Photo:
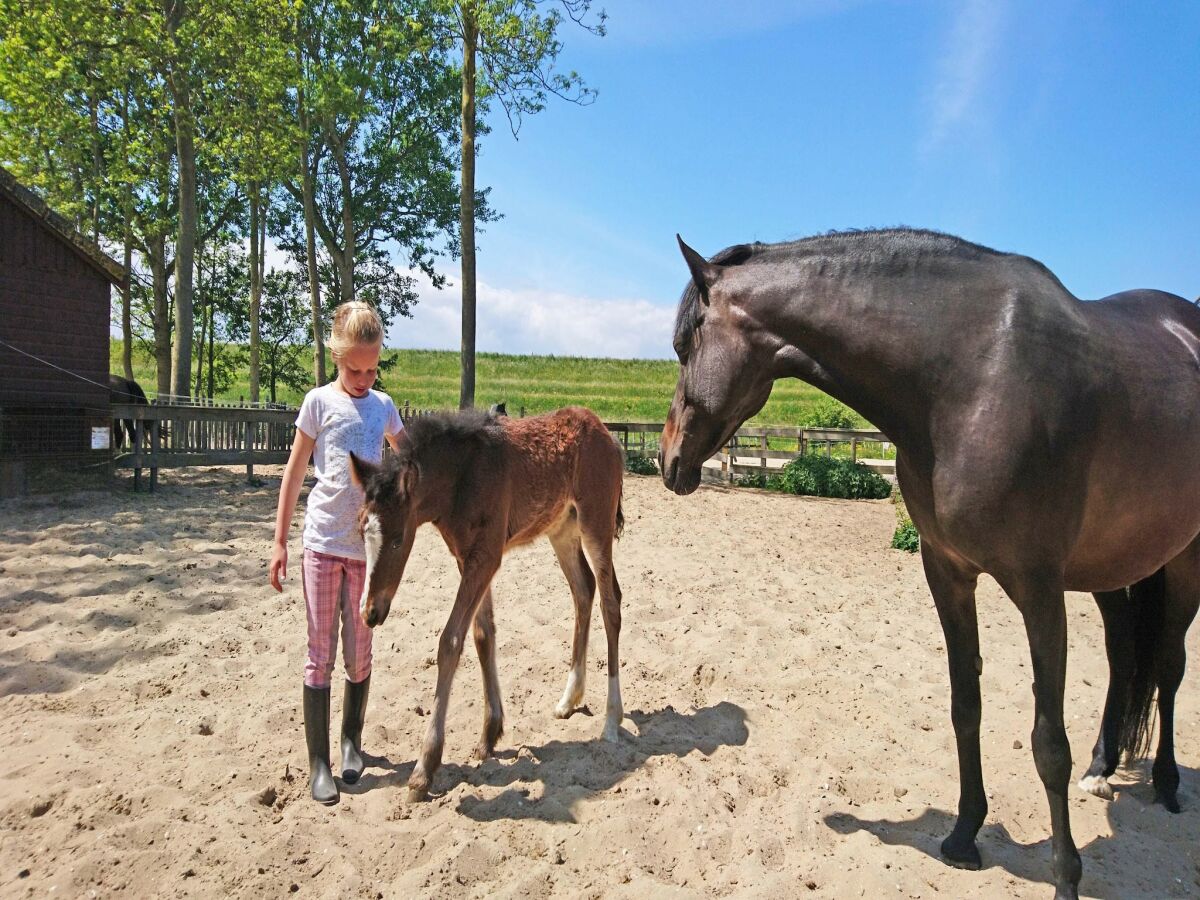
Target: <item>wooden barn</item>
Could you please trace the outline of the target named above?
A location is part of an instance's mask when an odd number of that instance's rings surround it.
[[[45,468],[105,472],[111,460],[108,381],[109,365],[110,288],[124,283],[126,271],[0,167],[0,495],[23,492],[29,474]]]

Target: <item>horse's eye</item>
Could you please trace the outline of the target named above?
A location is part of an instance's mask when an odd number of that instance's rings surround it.
[[[391,542],[390,547],[392,549],[399,549],[402,545],[403,542],[402,539],[396,539]]]

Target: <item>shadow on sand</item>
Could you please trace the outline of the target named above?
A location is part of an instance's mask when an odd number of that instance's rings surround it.
[[[1079,848],[1084,870],[1080,893],[1115,900],[1137,895],[1163,897],[1196,896],[1200,891],[1200,882],[1190,849],[1182,854],[1171,849],[1194,848],[1200,841],[1200,796],[1196,795],[1197,770],[1180,766],[1182,813],[1175,815],[1153,802],[1154,792],[1149,780],[1149,761],[1120,772],[1113,782],[1118,795],[1106,811],[1114,835],[1099,836]],[[915,818],[905,820],[867,819],[840,812],[825,816],[826,826],[843,835],[866,830],[886,845],[910,847],[941,861],[940,843],[952,830],[957,816],[944,810],[928,808]],[[1046,838],[1025,845],[1013,838],[1002,823],[986,821],[977,838],[985,869],[999,867],[1019,879],[1053,885],[1049,814],[1045,811]],[[1145,841],[1128,839],[1140,834],[1148,841],[1162,840],[1161,852],[1148,853]],[[1120,774],[1136,780],[1121,785]],[[1095,797],[1086,802],[1107,802]]]
[[[749,736],[744,709],[727,701],[712,706],[681,714],[669,706],[657,712],[630,711],[625,716],[639,728],[636,736],[623,729],[620,743],[613,745],[596,738],[584,741],[551,741],[542,746],[499,750],[495,757],[474,766],[444,764],[435,775],[432,794],[443,794],[461,782],[478,787],[508,788],[497,796],[485,799],[475,796],[463,797],[456,810],[472,820],[529,819],[551,822],[576,822],[572,808],[577,801],[610,789],[654,757],[684,757],[696,750],[707,756],[726,746],[744,746]],[[402,790],[416,762],[394,764],[384,757],[368,757],[368,768],[356,786],[340,786],[345,793],[356,794],[383,787]],[[530,785],[541,782],[541,796],[531,799]]]

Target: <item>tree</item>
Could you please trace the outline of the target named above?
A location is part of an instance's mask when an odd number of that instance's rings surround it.
[[[403,0],[326,0],[304,10],[297,33],[297,53],[301,64],[295,111],[301,128],[301,172],[284,182],[295,208],[282,211],[285,222],[304,222],[303,238],[294,223],[279,240],[299,260],[303,258],[309,271],[317,379],[325,378],[320,334],[325,310],[360,295],[377,303],[385,323],[392,315],[405,315],[416,298],[411,276],[391,265],[387,251],[398,250],[412,268],[420,269],[438,286],[445,280],[433,267],[439,244],[455,253],[458,193],[454,177],[457,161],[456,73],[431,35],[435,33],[428,20],[429,5]],[[326,287],[325,300],[320,301],[318,281]],[[320,28],[304,27],[308,21],[319,21]],[[478,198],[482,209],[486,213],[486,197]]]
[[[537,0],[442,0],[452,32],[462,50],[460,122],[461,143],[460,220],[462,319],[460,408],[474,406],[475,380],[476,309],[477,303],[475,225],[479,218],[475,185],[476,139],[479,99],[495,98],[503,107],[515,138],[524,115],[540,112],[550,94],[582,105],[593,101],[596,93],[585,86],[577,72],[559,73],[553,69],[562,47],[556,35],[563,16],[555,7],[542,16]],[[585,24],[593,0],[559,0],[568,18],[595,34],[604,35],[606,14],[601,10],[596,25]],[[482,64],[482,80],[477,65]]]

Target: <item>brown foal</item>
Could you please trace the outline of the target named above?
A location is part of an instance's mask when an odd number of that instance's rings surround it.
[[[609,686],[603,739],[617,742],[622,714],[618,656],[621,592],[613,566],[612,545],[621,530],[622,452],[598,418],[588,409],[570,407],[545,415],[520,419],[500,418],[476,410],[418,418],[409,424],[400,450],[377,467],[351,456],[353,477],[366,491],[361,517],[367,557],[367,575],[359,613],[371,628],[384,622],[407,563],[417,528],[429,521],[436,526],[459,565],[461,579],[454,605],[439,642],[436,696],[422,752],[408,783],[410,800],[424,799],[442,756],[447,703],[468,627],[471,623],[484,681],[485,719],[476,757],[487,758],[503,731],[503,713],[495,659],[495,636],[491,584],[505,552],[545,534],[549,538],[574,598],[575,622],[571,670],[555,715],[565,719],[583,702],[588,631],[593,597],[598,584],[607,639]]]

